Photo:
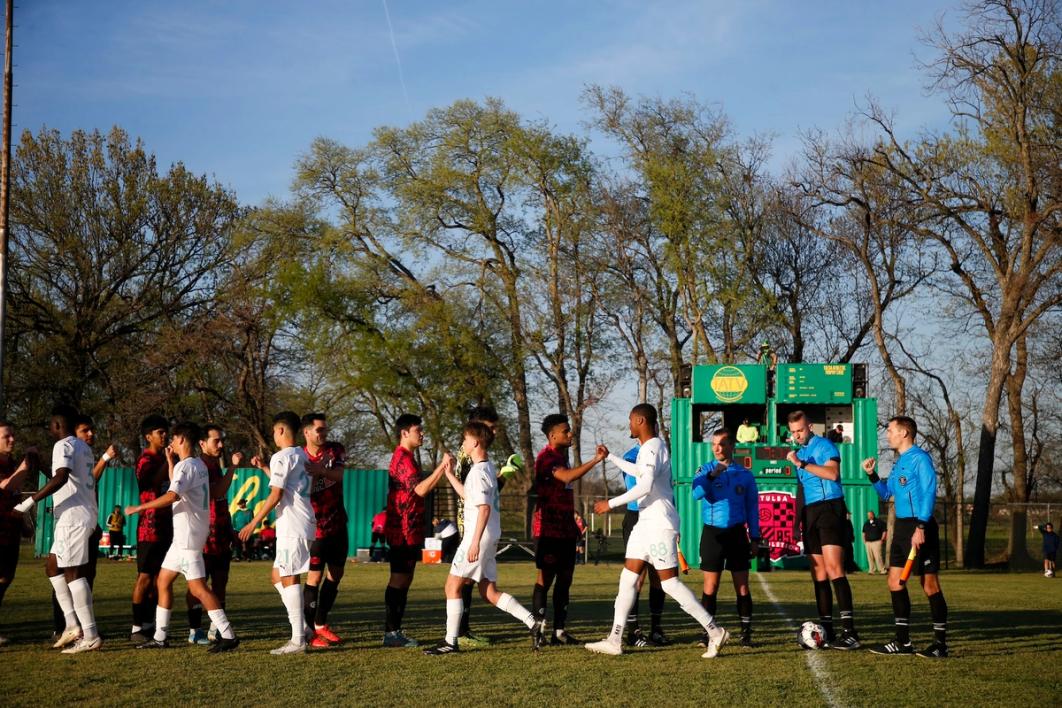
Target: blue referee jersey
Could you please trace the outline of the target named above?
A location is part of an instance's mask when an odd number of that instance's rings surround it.
[[[639,443],[622,455],[624,460],[633,464],[637,462],[637,457],[640,450],[640,445]],[[634,476],[623,473],[625,487],[628,491],[635,486],[637,480]],[[636,500],[628,503],[626,508],[631,511],[638,512],[638,501]]]
[[[899,456],[887,479],[873,483],[882,500],[894,499],[896,518],[916,518],[922,522],[928,522],[933,514],[937,488],[937,474],[933,465],[930,455],[918,446],[913,446]]]
[[[835,481],[824,479],[798,467],[797,471],[798,479],[802,486],[804,495],[804,504],[809,505],[828,500],[844,498],[843,488],[839,480]],[[840,456],[835,444],[821,436],[813,435],[806,445],[801,447],[797,451],[797,458],[807,464],[824,465],[831,460],[840,461]]]
[[[760,539],[759,525],[758,492],[754,477],[749,470],[734,461],[714,478],[709,477],[721,463],[712,461],[702,465],[692,483],[693,498],[701,501],[702,522],[706,525],[721,528],[726,528],[747,523],[751,539]]]

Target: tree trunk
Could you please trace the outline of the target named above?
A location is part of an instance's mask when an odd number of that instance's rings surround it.
[[[983,568],[985,564],[985,544],[994,470],[994,460],[1000,405],[1009,367],[1010,348],[1001,341],[993,341],[993,353],[982,415],[974,499],[965,555],[965,568]],[[1004,339],[1002,335],[993,339]]]
[[[1016,342],[1015,368],[1006,379],[1006,387],[1013,455],[1012,472],[1014,495],[1013,501],[1024,504],[1028,502],[1030,497],[1028,466],[1028,452],[1026,442],[1022,393],[1028,370],[1028,354],[1026,337],[1022,334]],[[1027,514],[1023,507],[1011,514],[1011,524],[1008,548],[1008,557],[1011,568],[1026,567],[1033,562],[1028,552],[1026,535],[1027,529]]]

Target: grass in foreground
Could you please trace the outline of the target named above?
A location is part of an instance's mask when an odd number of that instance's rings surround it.
[[[133,563],[101,561],[96,587],[96,611],[105,642],[102,652],[68,657],[46,647],[50,631],[50,590],[38,561],[25,549],[16,580],[0,609],[0,632],[14,643],[0,651],[0,679],[6,705],[85,704],[223,704],[243,706],[324,700],[340,704],[393,705],[487,702],[501,704],[695,704],[822,705],[827,701],[794,638],[795,625],[814,614],[810,582],[803,571],[762,575],[785,615],[767,600],[760,578],[752,577],[756,648],[728,645],[717,660],[701,660],[697,628],[669,599],[664,620],[675,647],[635,650],[622,657],[593,656],[581,648],[549,648],[532,655],[524,627],[476,597],[472,617],[473,629],[496,640],[493,646],[448,657],[426,657],[418,650],[380,649],[387,565],[349,564],[331,622],[346,642],[338,649],[302,656],[274,657],[267,652],[285,641],[290,631],[279,598],[268,582],[269,563],[233,563],[227,611],[243,643],[236,652],[217,656],[183,642],[188,634],[183,611],[175,611],[170,633],[176,647],[165,652],[136,652],[128,642],[129,594],[135,573]],[[916,705],[1058,704],[1062,699],[1057,647],[1062,639],[1062,582],[1036,574],[946,573],[941,577],[950,608],[951,659],[935,662],[915,657],[881,657],[865,651],[816,653],[829,677],[830,696],[839,705],[889,704]],[[579,567],[572,595],[569,630],[584,641],[603,637],[610,623],[619,565]],[[405,632],[428,645],[442,636],[445,614],[442,592],[447,566],[418,567],[405,620]],[[883,576],[853,576],[858,628],[865,645],[891,639],[891,607]],[[535,571],[530,561],[501,564],[499,584],[529,606]],[[912,586],[912,635],[919,649],[931,639],[927,604],[918,586]],[[720,624],[736,629],[732,587],[725,585],[720,594]],[[688,577],[699,597],[699,570]]]

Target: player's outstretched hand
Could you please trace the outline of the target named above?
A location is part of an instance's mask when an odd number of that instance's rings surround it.
[[[609,512],[610,508],[607,500],[598,500],[594,505],[594,512],[597,514],[605,514]]]
[[[118,450],[114,444],[110,444],[106,449],[105,454],[108,458],[108,461],[115,461],[118,456]]]
[[[238,468],[242,464],[244,460],[244,456],[242,452],[237,451],[232,454],[231,459],[231,463],[232,467]]]
[[[254,455],[251,459],[251,465],[256,468],[262,468],[262,459],[259,455]]]
[[[596,447],[596,455],[603,459],[607,458],[610,453],[609,452],[608,447],[602,444],[598,444]]]
[[[126,516],[130,516],[138,513],[140,510],[138,506],[130,505],[125,507],[124,512]]]
[[[876,460],[873,458],[865,458],[862,463],[862,469],[868,476],[874,473],[876,465]]]
[[[795,466],[799,466],[800,461],[797,455],[795,450],[791,450],[787,453],[786,458],[791,464]]]
[[[253,535],[255,525],[254,521],[244,526],[239,532],[238,535],[241,541],[246,542],[250,540]]]

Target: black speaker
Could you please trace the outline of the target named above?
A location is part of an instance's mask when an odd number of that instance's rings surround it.
[[[852,365],[852,392],[853,398],[867,398],[867,367],[865,363],[857,363]]]
[[[691,397],[692,369],[692,365],[685,363],[680,367],[679,382],[679,387],[682,392],[684,397],[688,398]]]

